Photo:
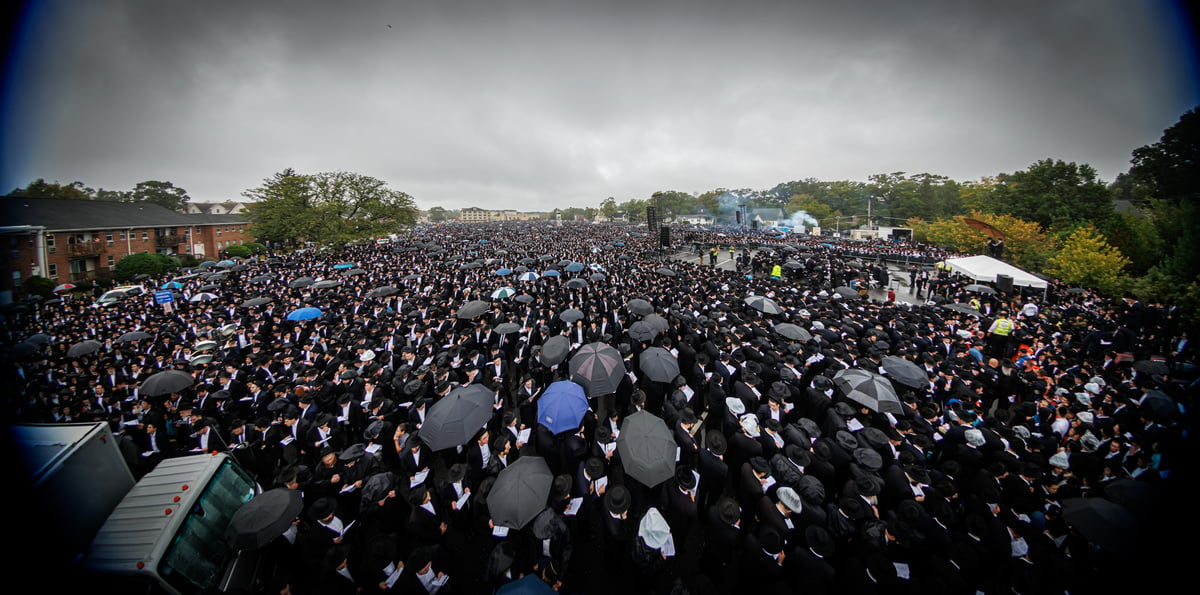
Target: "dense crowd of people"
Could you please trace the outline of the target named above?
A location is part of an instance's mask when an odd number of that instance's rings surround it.
[[[930,265],[949,253],[917,245],[693,231],[679,253],[659,251],[656,236],[631,226],[510,224],[421,226],[388,243],[276,253],[143,280],[148,289],[175,281],[179,297],[168,309],[144,295],[97,308],[91,296],[72,294],[3,317],[5,419],[23,422],[109,421],[138,477],[166,458],[216,450],[230,452],[264,487],[299,490],[305,507],[294,526],[268,546],[286,562],[269,587],[297,592],[481,593],[530,576],[561,592],[1002,593],[1100,592],[1150,563],[1176,486],[1190,478],[1190,426],[1196,389],[1193,334],[1174,307],[1051,284],[1047,291],[985,291]],[[547,496],[522,523],[496,523],[492,490],[511,466],[529,457],[548,468]],[[439,403],[475,387],[491,399],[491,415],[452,445],[434,450],[445,432],[427,423]],[[624,429],[647,414],[666,429],[676,448],[669,477],[649,481]],[[587,408],[565,423],[544,416],[543,394],[573,379],[587,390]],[[607,389],[594,389],[572,363],[589,349],[615,354],[617,372]],[[192,387],[162,396],[139,392],[146,379],[170,369],[191,375]],[[1098,528],[1088,505],[1115,501],[1123,516]],[[735,250],[736,268],[716,267],[707,259],[711,245]],[[898,277],[924,291],[882,293]],[[912,268],[880,262],[895,254],[914,259]]]

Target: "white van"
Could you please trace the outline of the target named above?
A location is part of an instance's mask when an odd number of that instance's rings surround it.
[[[127,286],[120,286],[106,292],[99,297],[95,302],[94,307],[106,307],[128,298],[145,294],[145,289],[139,285],[129,285]]]

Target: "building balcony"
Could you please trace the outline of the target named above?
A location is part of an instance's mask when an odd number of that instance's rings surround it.
[[[173,247],[186,242],[186,238],[182,235],[163,235],[155,237],[156,246],[161,247]]]
[[[89,282],[94,281],[98,278],[99,271],[84,271],[80,272],[70,272],[70,281],[73,283]]]
[[[105,242],[84,242],[82,243],[72,243],[67,245],[67,252],[69,257],[94,257],[104,252],[106,248]]]

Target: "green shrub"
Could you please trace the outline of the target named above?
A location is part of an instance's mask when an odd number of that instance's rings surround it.
[[[57,284],[53,279],[51,279],[35,275],[27,278],[22,283],[22,289],[28,295],[36,295],[46,299],[51,296],[54,288]]]
[[[181,264],[179,260],[169,255],[153,253],[139,253],[125,256],[119,261],[114,269],[114,276],[120,280],[127,280],[138,274],[157,275],[179,268]]]

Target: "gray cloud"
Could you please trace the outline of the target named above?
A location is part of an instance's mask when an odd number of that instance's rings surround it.
[[[4,190],[40,177],[125,189],[144,179],[169,179],[202,201],[235,198],[285,166],[304,171],[348,170],[374,176],[414,195],[422,207],[493,206],[526,209],[597,205],[604,197],[643,198],[660,189],[762,188],[797,178],[859,179],[884,171],[933,172],[964,180],[1023,168],[1044,156],[1092,164],[1106,180],[1127,169],[1130,150],[1153,141],[1200,97],[1194,67],[1181,60],[1179,40],[1163,30],[1168,16],[1153,2],[874,2],[818,7],[792,2],[594,2],[572,7],[556,2],[327,3],[323,2],[46,2],[31,24],[30,43],[13,66],[4,131]]]

